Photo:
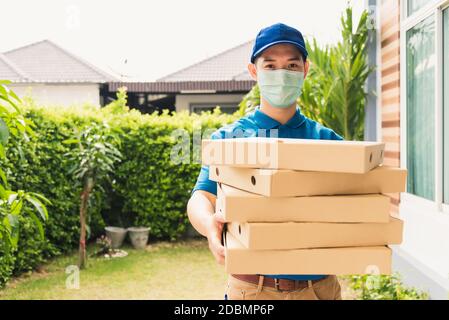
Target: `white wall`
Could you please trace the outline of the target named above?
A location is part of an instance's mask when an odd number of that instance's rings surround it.
[[[176,101],[175,103],[177,112],[186,110],[189,111],[189,105],[192,103],[206,104],[211,103],[215,104],[226,103],[235,103],[237,106],[242,100],[245,94],[229,94],[225,95],[221,94],[181,94],[176,96]]]
[[[22,84],[12,83],[9,87],[21,98],[27,95],[32,96],[38,104],[47,105],[62,105],[81,104],[87,102],[96,105],[100,105],[100,101],[99,84],[91,84],[93,83],[85,84]]]
[[[406,194],[402,196],[400,206],[400,215],[404,222],[404,238],[402,243],[400,249],[411,255],[439,275],[442,279],[449,280],[449,214],[441,211],[437,211],[434,204],[429,202],[427,205],[423,205],[421,199],[418,199],[411,195]]]
[[[403,243],[398,246],[391,246],[393,249],[393,271],[400,273],[401,277],[406,285],[422,290],[428,293],[432,299],[441,299],[445,300],[449,299],[449,217],[447,210],[437,210],[435,203],[425,200],[406,193],[401,195],[400,211],[400,215],[404,222],[404,236]]]

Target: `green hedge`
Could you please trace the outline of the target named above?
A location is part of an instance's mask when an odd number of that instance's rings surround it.
[[[18,251],[11,256],[0,255],[0,286],[12,273],[17,274],[34,268],[48,258],[67,252],[77,247],[79,235],[79,202],[80,190],[73,177],[67,174],[70,165],[64,155],[72,146],[61,143],[72,136],[73,132],[92,123],[107,121],[109,125],[121,131],[121,151],[124,156],[122,162],[118,164],[109,184],[103,186],[103,190],[97,189],[91,200],[89,215],[90,236],[91,240],[103,233],[104,226],[110,224],[126,227],[136,225],[150,226],[152,238],[174,240],[183,235],[188,224],[186,205],[200,169],[200,165],[195,163],[175,165],[170,162],[171,148],[177,142],[171,136],[173,130],[186,129],[192,138],[192,128],[215,129],[233,121],[233,116],[222,114],[218,111],[200,115],[184,113],[169,115],[169,113],[144,115],[134,110],[123,113],[115,114],[89,106],[83,106],[68,108],[48,108],[29,106],[25,108],[28,118],[33,121],[35,134],[27,144],[19,146],[17,142],[12,142],[8,152],[8,162],[4,164],[12,189],[22,189],[40,193],[52,201],[48,208],[50,218],[45,227],[46,240],[42,241],[31,223],[23,218]]]
[[[14,258],[11,254],[7,252],[3,252],[3,251],[0,247],[0,288],[6,283],[12,274],[14,266]]]

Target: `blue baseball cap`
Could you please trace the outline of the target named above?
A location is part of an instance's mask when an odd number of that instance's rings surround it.
[[[299,49],[303,56],[306,61],[308,54],[303,36],[302,36],[301,32],[294,28],[287,25],[280,23],[278,23],[271,26],[265,28],[261,30],[258,34],[256,38],[251,57],[251,63],[254,63],[255,59],[265,50],[274,45],[284,43],[288,43],[293,45]]]

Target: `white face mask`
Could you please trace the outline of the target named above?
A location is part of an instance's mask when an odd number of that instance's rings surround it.
[[[261,96],[270,103],[273,107],[280,108],[287,108],[293,105],[302,93],[302,88],[304,81],[304,72],[293,71],[282,69],[276,70],[262,70],[258,71],[258,80]]]

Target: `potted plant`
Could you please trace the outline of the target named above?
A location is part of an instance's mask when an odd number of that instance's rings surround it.
[[[126,230],[128,230],[130,239],[132,244],[135,249],[143,249],[146,247],[148,240],[150,228],[148,227],[131,227]]]
[[[111,205],[111,209],[108,215],[104,219],[106,224],[105,231],[106,235],[111,241],[111,249],[117,249],[121,247],[126,237],[128,231],[125,227],[126,223],[122,220],[126,217],[123,217],[120,208],[113,203]]]
[[[106,237],[110,239],[112,249],[117,249],[121,247],[125,238],[127,233],[127,229],[121,227],[107,226],[105,229]]]

